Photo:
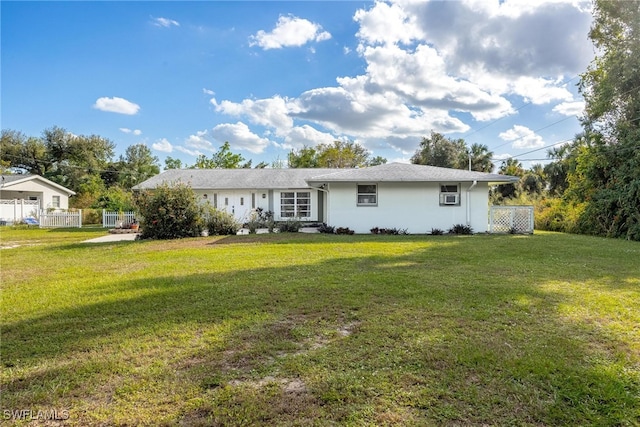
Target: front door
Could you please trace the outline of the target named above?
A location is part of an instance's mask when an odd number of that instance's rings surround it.
[[[249,219],[252,208],[251,204],[252,202],[252,198],[251,193],[232,191],[218,193],[217,200],[218,209],[225,211],[233,215],[239,221],[243,223],[248,221]]]

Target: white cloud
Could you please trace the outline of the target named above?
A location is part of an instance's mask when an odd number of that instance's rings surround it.
[[[219,103],[214,98],[210,101],[218,112],[237,117],[245,117],[252,123],[273,128],[279,136],[286,135],[293,126],[293,119],[290,115],[290,106],[288,100],[279,96],[275,96],[271,98],[257,100],[245,99],[240,103],[236,103],[226,100]]]
[[[319,131],[311,126],[304,124],[306,125],[293,127],[284,138],[283,148],[287,149],[296,148],[301,148],[304,146],[315,146],[322,143],[331,144],[336,138],[332,134]]]
[[[577,116],[581,115],[584,111],[585,107],[585,101],[573,101],[571,102],[564,102],[557,105],[553,108],[553,111],[566,116]]]
[[[200,151],[198,150],[191,150],[187,148],[181,146],[177,146],[176,145],[175,150],[195,157],[205,154]]]
[[[576,107],[567,83],[586,68],[594,53],[586,36],[591,22],[590,7],[584,2],[500,0],[470,0],[448,1],[399,0],[395,1],[377,1],[356,12],[353,19],[359,25],[357,53],[365,63],[365,69],[361,74],[338,76],[334,86],[310,88],[294,97],[274,96],[262,99],[222,100],[210,99],[215,111],[267,128],[266,132],[285,147],[297,147],[331,138],[357,140],[367,147],[392,148],[406,156],[414,151],[420,138],[434,131],[445,134],[467,132],[474,122],[494,120],[517,113],[512,102],[542,105],[560,102],[555,111],[564,114]],[[281,16],[272,32],[260,31],[250,38],[251,45],[269,49],[303,45],[323,38],[321,28],[312,22],[289,15]],[[543,146],[543,139],[524,126],[516,126],[500,135],[518,148]],[[344,54],[352,53],[349,48],[343,47]]]
[[[383,2],[376,2],[374,7],[367,10],[362,9],[357,11],[354,16],[354,20],[359,23],[360,27],[357,36],[361,39],[362,43],[369,44],[375,44],[379,43],[388,44],[394,44],[400,42],[406,44],[423,37],[423,33],[418,24],[416,15],[409,12],[399,4],[390,4]]]
[[[160,27],[168,28],[172,26],[180,26],[179,22],[175,20],[161,17],[157,17],[159,18],[152,18],[152,21],[153,25]]]
[[[215,94],[215,92],[209,89],[205,88],[203,88],[203,93],[209,95],[214,96]]]
[[[161,138],[151,145],[153,149],[162,152],[170,153],[173,151],[173,147],[171,143],[165,138]]]
[[[194,149],[198,150],[202,150],[212,152],[216,150],[212,143],[205,138],[208,132],[206,130],[202,131],[198,131],[195,135],[190,135],[185,141],[185,146]]]
[[[252,132],[247,125],[241,122],[238,122],[234,124],[228,123],[216,125],[211,132],[214,138],[222,143],[228,141],[233,148],[248,151],[255,154],[262,153],[269,144],[270,142],[268,139],[262,138]]]
[[[133,130],[126,128],[119,128],[120,131],[127,134],[132,134],[138,136],[142,134],[142,131],[138,129]]]
[[[513,142],[513,148],[539,148],[544,146],[544,141],[541,136],[538,135],[530,129],[525,126],[515,125],[512,128],[499,134],[499,137],[504,140]]]
[[[129,115],[133,115],[137,114],[140,109],[140,106],[123,98],[115,97],[111,98],[107,97],[98,98],[93,106],[93,108],[103,111]]]
[[[274,29],[270,32],[260,30],[254,35],[250,37],[250,46],[259,46],[265,50],[272,49],[278,49],[291,46],[298,47],[310,42],[314,41],[318,42],[327,40],[331,38],[330,33],[323,31],[321,26],[305,19],[296,17],[291,15],[280,16]]]

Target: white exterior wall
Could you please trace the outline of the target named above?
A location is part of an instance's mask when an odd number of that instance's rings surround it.
[[[298,189],[274,190],[265,189],[251,190],[194,190],[195,194],[204,202],[205,200],[213,206],[214,202],[214,193],[216,196],[218,209],[225,210],[224,198],[228,196],[230,205],[234,205],[233,213],[237,220],[244,222],[248,221],[251,210],[252,194],[255,194],[255,208],[261,208],[265,211],[273,210],[274,214],[274,220],[279,221],[283,221],[289,219],[281,216],[281,192],[311,192],[311,216],[301,220],[306,221],[318,221],[318,193],[316,189],[306,188],[296,188]],[[240,197],[244,197],[244,206],[240,207],[239,202]],[[204,197],[206,193],[206,200]]]
[[[53,208],[53,196],[60,196],[60,209],[68,209],[69,205],[69,198],[68,194],[37,180],[31,180],[10,186],[10,190],[0,190],[0,199],[6,200],[7,199],[27,199],[30,197],[37,197],[40,202],[40,209],[48,209]]]
[[[467,224],[467,190],[471,186],[471,182],[455,183],[383,182],[377,183],[377,206],[357,206],[357,183],[330,183],[327,196],[328,224],[337,227],[347,227],[358,233],[369,233],[372,227],[406,229],[411,234],[422,234],[430,232],[432,228],[447,230],[456,224]],[[486,232],[488,227],[488,183],[478,183],[469,194],[470,205],[469,223],[475,232]],[[440,184],[460,184],[460,206],[440,206]],[[360,184],[375,184],[372,182],[361,182]]]

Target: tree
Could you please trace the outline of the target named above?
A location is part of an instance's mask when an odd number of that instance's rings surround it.
[[[515,158],[510,158],[504,161],[503,161],[499,169],[499,174],[515,176],[522,178],[525,173],[521,163]],[[512,183],[502,184],[497,186],[497,191],[499,195],[503,198],[514,198],[518,196],[518,189],[516,185]]]
[[[314,148],[306,146],[299,150],[292,150],[288,156],[288,163],[290,168],[350,168],[372,166],[386,163],[386,159],[379,156],[371,159],[371,153],[361,145],[354,142],[335,141],[331,144],[320,144]]]
[[[315,148],[305,146],[299,150],[292,149],[288,156],[288,166],[291,168],[318,168],[318,157],[317,152]]]
[[[144,144],[136,144],[130,146],[126,149],[125,156],[120,156],[120,163],[121,165],[119,182],[123,188],[130,189],[135,185],[159,173],[160,169],[159,164],[159,159],[153,155],[150,149]]]
[[[201,155],[196,159],[196,163],[191,168],[204,169],[231,169],[240,168],[242,163],[245,159],[242,155],[233,153],[231,151],[229,142],[225,142],[218,151],[212,154],[211,158],[207,158],[205,155]]]
[[[473,143],[468,151],[468,153],[471,158],[471,170],[476,171],[490,173],[493,171],[494,167],[492,160],[494,153],[490,151],[486,145]]]
[[[468,151],[465,143],[463,139],[452,140],[439,133],[432,131],[429,138],[424,137],[420,143],[418,148],[411,159],[411,163],[418,164],[450,168],[467,169],[468,157]]]
[[[167,156],[164,162],[165,164],[164,170],[175,169],[182,169],[183,165],[182,166],[182,161],[179,159],[175,159],[169,156]]]
[[[640,91],[640,2],[616,0],[596,0],[594,4],[594,21],[589,36],[600,53],[581,77],[580,90],[586,102],[585,115],[582,121],[584,133],[580,140],[575,142],[575,170],[568,170],[566,197],[569,202],[586,204],[578,222],[579,231],[586,233],[640,240],[640,215],[637,210],[640,203]]]

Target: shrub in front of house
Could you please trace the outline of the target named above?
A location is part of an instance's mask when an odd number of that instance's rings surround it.
[[[302,226],[301,222],[298,219],[294,218],[289,218],[289,219],[285,221],[278,224],[278,228],[279,232],[298,232]]]
[[[444,233],[445,232],[441,229],[437,228],[432,228],[430,234],[433,235],[443,235]]]
[[[335,230],[335,234],[348,235],[353,235],[355,232],[347,227],[337,227]]]
[[[136,197],[136,209],[142,219],[140,226],[142,230],[141,239],[171,239],[200,236],[204,226],[202,206],[198,203],[198,198],[190,187],[184,184],[162,184],[155,189],[138,193]]]
[[[463,235],[469,235],[473,234],[473,230],[470,226],[462,224],[455,224],[453,227],[448,230],[449,235],[450,234]]]
[[[330,234],[335,234],[335,227],[327,225],[327,224],[324,223],[318,226],[318,231],[319,233]]]
[[[207,229],[209,235],[236,235],[243,225],[239,223],[232,214],[225,211],[219,210],[209,206],[205,210],[205,226]],[[249,226],[251,231],[251,223],[250,221]]]
[[[407,229],[389,228],[384,228],[374,227],[369,231],[373,234],[394,235],[407,235],[409,234]]]

